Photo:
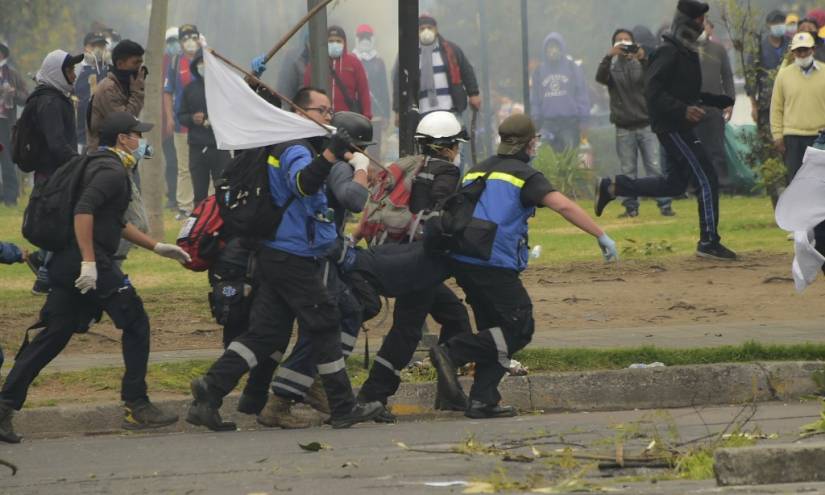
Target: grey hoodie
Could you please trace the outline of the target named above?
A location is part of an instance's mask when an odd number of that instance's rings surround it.
[[[38,84],[46,84],[57,89],[68,96],[72,93],[73,88],[66,78],[63,72],[63,64],[69,54],[63,50],[58,49],[51,52],[46,56],[40,68],[35,77]]]

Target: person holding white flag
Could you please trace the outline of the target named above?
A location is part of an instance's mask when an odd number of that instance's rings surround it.
[[[332,114],[330,100],[322,90],[304,87],[294,99],[294,104],[316,123],[294,115],[297,124],[272,129],[283,135],[291,132],[297,137],[272,146],[267,158],[270,195],[275,207],[284,210],[281,222],[259,251],[255,276],[259,283],[251,308],[249,330],[229,344],[225,352],[203,377],[192,380],[192,391],[194,398],[187,417],[188,422],[218,431],[235,429],[234,423],[222,421],[219,411],[223,397],[233,390],[242,376],[265,360],[281,358],[289,343],[294,321],[298,320],[299,329],[311,340],[312,355],[330,404],[330,424],[335,428],[346,428],[360,422],[372,420],[384,410],[380,403],[356,404],[342,352],[338,305],[326,287],[323,259],[334,246],[337,232],[325,189],[325,183],[333,165],[340,160],[353,160],[354,141],[346,131],[340,128],[328,141],[316,138],[307,139],[305,123],[323,131],[317,124],[326,122]],[[248,115],[254,123],[272,126],[282,112],[271,105],[262,105],[258,95],[252,101],[248,96],[252,91],[238,76],[220,70],[222,64],[213,57],[206,62],[206,84],[208,105],[219,144],[253,147],[249,140],[259,139],[257,146],[275,144],[264,134],[258,134],[249,122],[236,133],[226,125],[238,116],[234,111],[253,101]],[[233,94],[231,108],[228,101],[216,112],[210,92],[224,90],[240,81],[243,85],[243,98]]]

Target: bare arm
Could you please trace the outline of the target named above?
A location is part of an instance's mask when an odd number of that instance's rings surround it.
[[[158,242],[142,232],[136,227],[130,223],[128,223],[122,233],[122,237],[126,240],[136,245],[144,248],[148,250],[153,251]]]
[[[74,217],[74,228],[75,236],[83,261],[90,262],[96,261],[93,243],[93,236],[94,216],[91,214],[76,214]]]
[[[552,191],[543,197],[542,204],[547,207],[558,213],[573,225],[597,238],[605,233],[586,212],[576,203],[568,198],[563,194],[557,191]]]

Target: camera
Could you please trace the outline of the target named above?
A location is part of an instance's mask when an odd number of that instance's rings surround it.
[[[638,44],[623,45],[625,44],[621,45],[621,50],[627,53],[634,54],[638,52],[640,48]]]

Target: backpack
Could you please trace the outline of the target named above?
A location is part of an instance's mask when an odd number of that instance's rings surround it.
[[[24,173],[33,172],[40,164],[40,152],[47,147],[44,137],[38,128],[36,104],[31,103],[37,94],[36,90],[27,100],[25,107],[20,117],[12,128],[11,134],[12,160]]]
[[[224,222],[220,214],[220,210],[215,195],[211,195],[197,205],[183,225],[177,237],[176,244],[191,256],[191,261],[184,265],[187,269],[198,272],[205,271],[212,266],[225,243],[220,235]]]
[[[73,209],[78,197],[78,191],[88,163],[93,158],[100,155],[97,153],[75,157],[60,167],[45,180],[35,185],[24,213],[22,227],[22,234],[29,242],[42,249],[49,251],[61,251],[69,245],[74,237]]]
[[[217,202],[226,232],[229,236],[238,236],[256,239],[263,239],[271,237],[280,224],[284,214],[291,204],[295,197],[291,196],[283,206],[277,207],[273,204],[270,193],[267,161],[270,153],[270,147],[263,147],[244,151],[234,157],[215,186]]]
[[[375,183],[370,189],[370,193],[359,229],[360,234],[371,245],[379,245],[388,240],[398,242],[404,240],[410,233],[411,228],[415,222],[415,216],[410,210],[410,201],[413,180],[425,165],[427,160],[421,155],[402,157],[398,162],[392,164],[378,174]]]
[[[482,176],[463,186],[455,193],[449,196],[439,203],[436,208],[437,213],[427,220],[424,231],[424,249],[431,253],[444,255],[449,254],[457,254],[483,260],[489,260],[492,254],[493,246],[496,236],[498,225],[492,222],[474,217],[475,209],[486,187],[486,182],[493,171],[489,171]]]

